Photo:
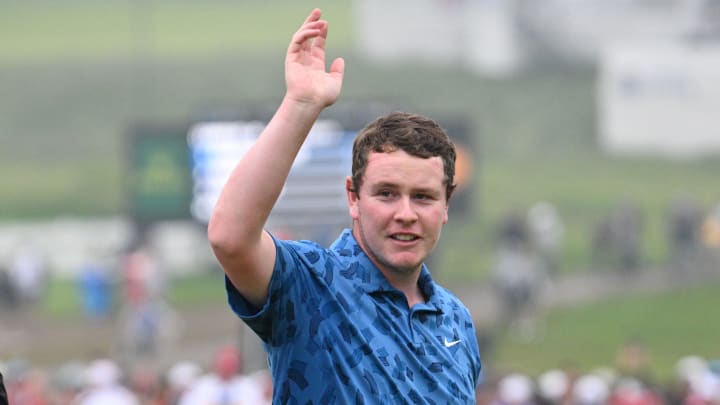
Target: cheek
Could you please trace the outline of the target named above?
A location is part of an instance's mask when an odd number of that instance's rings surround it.
[[[360,220],[366,224],[366,226],[378,226],[392,220],[392,215],[391,210],[386,209],[383,205],[373,204],[372,202],[368,203],[356,203],[353,209],[351,206],[351,217],[356,220]]]
[[[448,214],[447,210],[443,209],[433,210],[433,213],[428,213],[427,218],[433,223],[437,224],[440,228],[448,222]]]

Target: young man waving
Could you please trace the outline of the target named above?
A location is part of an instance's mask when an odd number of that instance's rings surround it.
[[[434,282],[424,262],[437,243],[448,216],[448,205],[454,186],[456,149],[442,128],[426,117],[405,113],[392,113],[374,120],[359,133],[353,144],[352,173],[345,182],[352,229],[346,229],[328,249],[307,241],[279,240],[263,229],[301,146],[321,111],[335,102],[340,94],[344,71],[344,59],[335,59],[326,72],[325,49],[328,26],[317,9],[312,11],[290,42],[285,61],[286,94],[272,119],[249,151],[242,157],[225,185],[210,220],[208,234],[213,249],[226,274],[226,287],[231,308],[264,342],[274,383],[274,404],[320,404],[379,403],[394,404],[473,404],[481,367],[476,337],[470,313],[455,296]]]

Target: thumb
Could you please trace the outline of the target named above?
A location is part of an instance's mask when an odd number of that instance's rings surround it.
[[[342,78],[344,74],[345,62],[343,58],[336,58],[332,63],[330,67],[330,74],[336,76],[334,75],[338,75]]]

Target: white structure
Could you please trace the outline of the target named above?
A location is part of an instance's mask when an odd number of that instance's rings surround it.
[[[538,60],[593,64],[600,58],[606,48],[618,42],[635,41],[670,41],[689,38],[704,39],[720,37],[720,0],[426,0],[355,0],[354,7],[357,47],[361,53],[371,61],[387,64],[402,63],[419,63],[437,66],[463,66],[469,70],[484,76],[499,77],[509,76],[530,65]]]
[[[84,265],[91,261],[113,266],[131,243],[135,237],[132,223],[128,219],[119,217],[105,218],[59,218],[37,222],[19,221],[0,222],[0,264],[8,266],[12,257],[22,247],[32,247],[52,274],[64,278],[72,278],[77,276]],[[169,221],[155,224],[147,236],[149,245],[160,266],[174,275],[203,270],[215,262],[204,228],[190,221]]]
[[[594,63],[602,54],[605,48],[618,42],[635,41],[664,41],[676,39],[691,33],[698,23],[698,9],[704,0],[542,0],[523,2],[521,18],[528,30],[539,37],[538,41],[554,54],[571,61]]]
[[[605,150],[613,154],[655,155],[676,158],[690,158],[720,154],[720,124],[717,118],[720,107],[720,45],[693,45],[674,42],[661,44],[622,44],[607,49],[601,60],[598,93],[600,143]]]
[[[463,66],[478,73],[493,76],[503,76],[514,73],[521,65],[518,37],[516,33],[514,0],[356,0],[354,4],[355,12],[357,45],[362,54],[372,61],[388,64],[407,62],[415,62],[438,66]]]

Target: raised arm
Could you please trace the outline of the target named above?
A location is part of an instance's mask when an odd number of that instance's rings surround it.
[[[274,115],[255,143],[237,164],[222,191],[209,222],[208,236],[215,255],[232,283],[247,300],[257,306],[262,305],[266,298],[275,260],[275,247],[272,239],[264,230],[265,223],[279,196],[295,157],[314,123],[323,109],[334,103],[341,91],[344,68],[344,62],[340,57],[332,62],[328,73],[325,66],[325,46],[328,29],[327,21],[321,20],[321,11],[315,8],[293,36],[287,51],[285,63],[286,94]]]

